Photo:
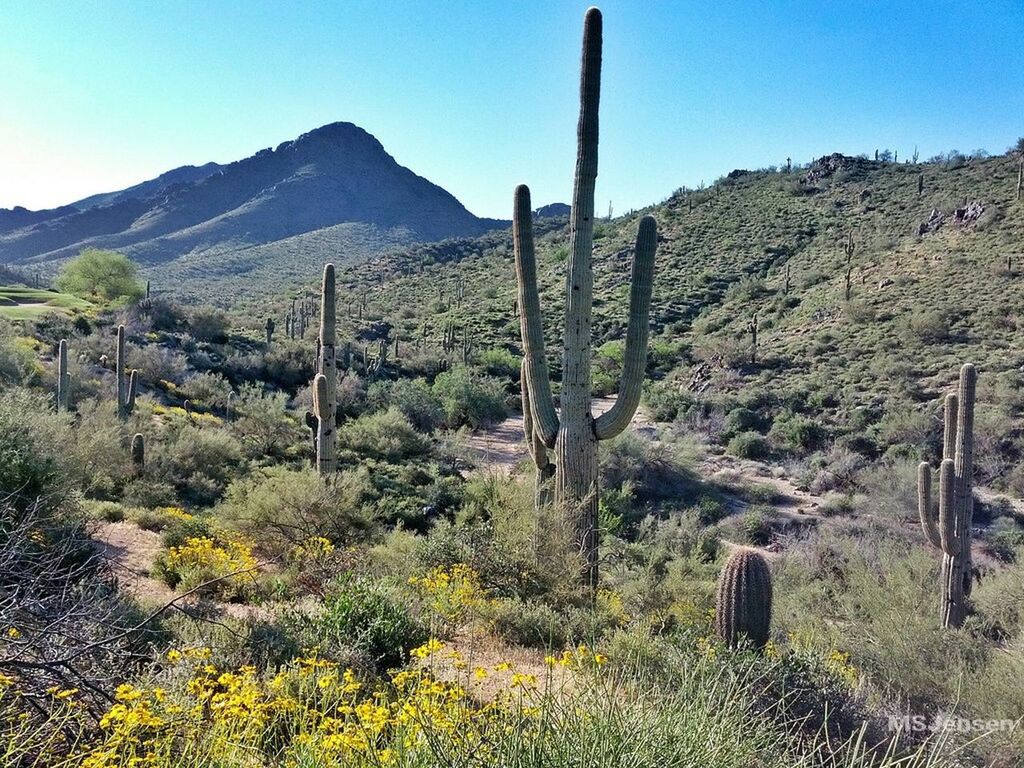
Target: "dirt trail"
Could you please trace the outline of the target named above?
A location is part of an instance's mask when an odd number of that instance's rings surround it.
[[[165,584],[150,575],[150,571],[162,547],[162,541],[159,533],[142,529],[133,523],[123,522],[101,523],[92,532],[92,538],[100,545],[102,554],[109,563],[121,587],[146,604],[167,603],[175,597],[175,593]]]
[[[162,538],[159,533],[143,529],[131,522],[123,521],[112,523],[98,523],[91,531],[92,538],[99,545],[101,554],[108,562],[120,588],[137,600],[146,608],[155,608],[169,603],[180,596],[163,582],[151,575],[151,570],[158,556],[163,549]],[[217,601],[216,605],[224,615],[239,618],[267,615],[269,611],[265,607],[236,603],[228,603]],[[194,595],[181,601],[181,605],[195,600]]]
[[[813,514],[827,496],[818,496],[800,488],[791,480],[781,476],[768,464],[721,455],[706,454],[698,466],[700,476],[720,486],[731,511],[743,511],[749,504],[737,494],[728,492],[728,487],[753,483],[770,488],[774,494],[772,505],[795,514]],[[523,419],[521,414],[516,414],[491,428],[475,433],[470,437],[469,445],[477,457],[477,471],[495,473],[504,476],[510,475],[527,455],[523,431]],[[657,427],[646,412],[639,408],[631,421],[631,429],[653,439],[657,439]],[[596,416],[608,411],[615,402],[615,397],[601,397],[593,400],[593,411]]]

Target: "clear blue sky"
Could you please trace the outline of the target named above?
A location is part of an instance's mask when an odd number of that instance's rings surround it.
[[[330,121],[349,120],[372,132],[399,162],[443,186],[479,215],[508,218],[514,184],[528,182],[536,204],[570,199],[574,155],[579,43],[585,2],[548,1],[337,2],[0,0],[0,206],[47,207],[134,183],[181,164],[235,160]],[[617,212],[661,200],[677,187],[711,180],[731,169],[801,161],[832,151],[856,153],[889,147],[908,157],[917,145],[923,157],[951,149],[1002,151],[1024,132],[1024,2],[993,0],[979,4],[935,1],[805,0],[627,2],[605,1],[605,52],[598,209],[612,200]]]

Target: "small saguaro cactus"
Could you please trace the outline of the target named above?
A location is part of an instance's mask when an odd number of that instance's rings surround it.
[[[128,384],[128,389],[126,407],[127,412],[129,415],[134,412],[138,386],[138,369],[133,369],[129,375]]]
[[[977,374],[973,365],[966,364],[961,367],[958,394],[947,394],[944,404],[944,422],[943,453],[940,468],[940,492],[936,511],[931,498],[932,470],[926,461],[918,466],[918,503],[920,519],[925,538],[942,553],[942,592],[940,616],[944,628],[961,627],[968,611],[967,601],[972,587],[971,534],[973,519],[973,455],[974,447],[973,428],[976,382]]]
[[[133,467],[137,470],[143,470],[145,463],[145,448],[144,437],[142,433],[137,433],[132,437],[131,448],[131,458]]]
[[[745,639],[758,649],[762,649],[769,639],[772,603],[772,583],[770,569],[767,561],[761,553],[751,548],[739,548],[729,556],[719,578],[715,609],[715,629],[720,638],[731,648],[739,647]]]
[[[924,173],[919,173],[917,181],[917,191],[919,198],[923,194],[924,188]]]
[[[68,344],[66,339],[61,339],[59,343],[58,352],[57,393],[57,411],[68,411],[70,404],[70,389],[71,379],[68,369]]]
[[[231,419],[234,404],[237,396],[235,392],[232,389],[227,395],[225,403],[225,419]]]
[[[130,412],[128,402],[128,389],[129,383],[126,377],[125,368],[126,361],[125,340],[125,329],[123,325],[117,326],[116,358],[115,369],[117,400],[117,415],[120,420],[126,420]]]
[[[276,325],[273,319],[268,317],[265,324],[266,342],[268,346],[272,343],[272,338]]]
[[[757,359],[759,321],[757,313],[754,313],[748,323],[747,329],[751,336],[750,361],[751,365],[756,365]]]
[[[555,410],[547,366],[537,281],[529,187],[521,185],[514,191],[513,236],[528,400],[536,439],[554,452],[554,501],[573,521],[577,546],[585,559],[584,578],[592,590],[598,583],[598,442],[616,436],[627,427],[639,403],[646,362],[657,231],[654,218],[645,215],[640,221],[632,270],[630,305],[622,377],[618,398],[611,409],[595,418],[592,411],[591,376],[591,329],[593,294],[593,257],[595,193],[598,159],[598,117],[602,47],[602,14],[592,7],[585,14],[580,85],[580,111],[577,131],[578,147],[570,227],[570,253],[568,264],[562,360],[561,413]]]
[[[324,476],[329,476],[335,474],[337,468],[336,445],[334,430],[334,414],[330,405],[327,377],[323,373],[315,375],[314,386],[313,413],[316,419],[317,429],[316,435],[317,469],[318,473]]]

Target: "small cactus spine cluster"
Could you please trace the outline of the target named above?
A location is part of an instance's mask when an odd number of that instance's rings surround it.
[[[942,590],[940,617],[944,628],[961,627],[968,612],[967,600],[972,587],[971,536],[973,520],[973,463],[974,443],[973,426],[977,372],[970,363],[961,366],[958,392],[947,394],[944,404],[943,454],[939,472],[940,491],[937,505],[933,505],[931,489],[932,483],[932,469],[926,461],[918,466],[918,506],[922,529],[927,541],[942,552]]]
[[[719,578],[715,610],[715,631],[730,648],[736,648],[746,641],[761,650],[769,640],[772,604],[772,582],[769,564],[762,554],[750,548],[741,548],[734,551],[727,560]]]
[[[66,339],[61,339],[59,343],[58,352],[57,395],[57,411],[68,411],[70,406],[70,395],[71,377],[68,371],[68,344]]]

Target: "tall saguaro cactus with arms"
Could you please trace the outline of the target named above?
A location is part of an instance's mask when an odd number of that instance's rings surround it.
[[[621,384],[617,400],[610,410],[595,418],[592,412],[591,385],[591,332],[593,277],[592,260],[595,187],[598,157],[598,117],[602,40],[602,16],[598,8],[590,8],[585,15],[581,72],[578,149],[570,227],[570,253],[566,283],[566,298],[562,364],[561,413],[555,410],[546,363],[532,228],[532,211],[529,189],[523,184],[515,190],[513,231],[522,339],[524,350],[523,377],[533,436],[531,448],[554,449],[554,503],[572,514],[577,541],[586,560],[585,579],[591,588],[596,588],[598,573],[598,441],[612,438],[627,427],[639,403],[647,353],[649,318],[657,234],[654,218],[646,215],[640,223],[632,269],[630,311]],[[537,463],[539,473],[548,472],[546,457]],[[536,460],[540,451],[532,450]]]
[[[931,486],[931,467],[924,461],[918,467],[918,505],[922,528],[928,541],[942,552],[942,585],[941,620],[946,628],[961,626],[968,611],[967,600],[971,591],[971,538],[973,511],[972,481],[974,440],[973,429],[976,382],[977,374],[973,365],[966,364],[961,367],[958,394],[948,394],[945,400],[943,454],[940,470],[940,488],[937,513],[932,503]]]

